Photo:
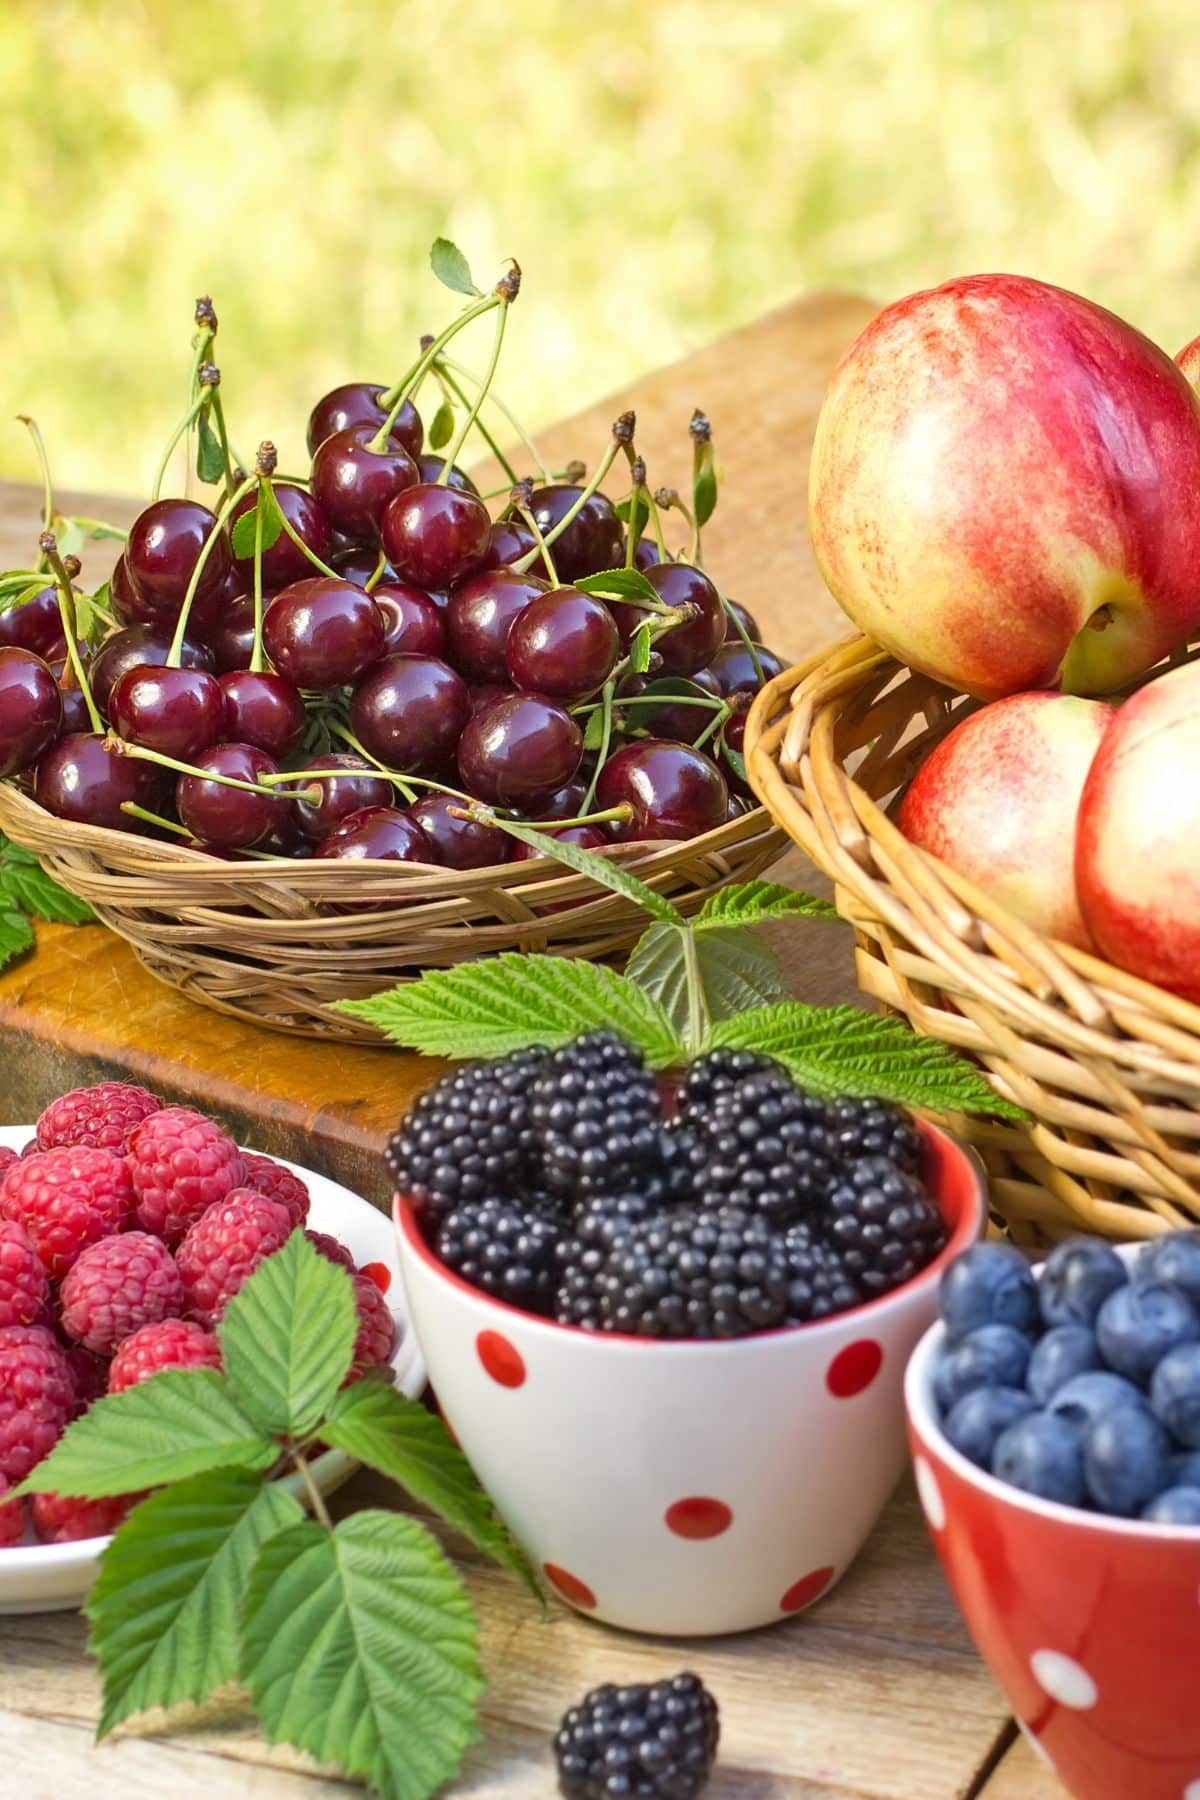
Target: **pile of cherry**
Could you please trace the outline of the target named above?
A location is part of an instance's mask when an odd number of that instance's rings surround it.
[[[593,849],[615,839],[690,839],[751,807],[738,752],[751,695],[780,669],[748,612],[724,598],[700,566],[665,556],[655,536],[640,536],[629,559],[654,592],[603,598],[573,584],[627,563],[626,529],[610,498],[575,482],[545,482],[499,500],[495,520],[469,477],[425,450],[422,419],[406,399],[379,449],[384,389],[355,381],[321,398],[308,420],[309,476],[271,481],[271,491],[290,527],[259,552],[261,600],[255,604],[255,555],[234,554],[237,521],[259,505],[253,483],[223,519],[196,499],[158,498],[137,517],[101,602],[114,621],[107,634],[68,659],[65,626],[75,574],[43,539],[44,559],[60,577],[0,615],[0,776],[16,777],[48,812],[69,821],[160,834],[221,855],[388,859],[472,869],[534,854],[466,805],[476,801],[529,821],[571,821],[568,838]]]

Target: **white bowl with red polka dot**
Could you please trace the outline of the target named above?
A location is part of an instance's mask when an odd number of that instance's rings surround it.
[[[931,1380],[946,1337],[939,1323],[923,1338],[908,1367],[905,1390],[916,1482],[930,1534],[976,1645],[1005,1694],[1026,1736],[1078,1800],[1200,1800],[1200,1709],[1195,1702],[1200,1660],[1200,1527],[1173,1527],[1098,1515],[1039,1499],[1001,1482],[955,1451],[941,1431]]]
[[[703,1636],[752,1629],[792,1617],[834,1586],[867,1537],[905,1466],[902,1373],[911,1350],[934,1316],[939,1270],[981,1232],[986,1207],[982,1175],[975,1158],[942,1131],[923,1126],[927,1180],[952,1232],[947,1250],[912,1282],[874,1302],[828,1320],[731,1341],[660,1342],[584,1332],[524,1313],[469,1286],[442,1266],[426,1244],[409,1203],[398,1197],[395,1212],[401,1264],[413,1322],[446,1420],[515,1535],[562,1598],[592,1618],[639,1632]]]

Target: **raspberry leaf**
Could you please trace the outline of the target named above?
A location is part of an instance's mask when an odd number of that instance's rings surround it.
[[[662,1006],[674,1030],[682,1037],[696,1037],[696,1018],[702,1038],[705,1023],[791,998],[776,958],[767,945],[741,928],[710,929],[699,935],[695,920],[682,927],[656,923],[642,935],[631,954],[626,974]],[[689,980],[689,954],[695,986],[695,1000]],[[698,1054],[699,1043],[688,1046]]]
[[[44,870],[35,855],[0,836],[0,906],[7,901],[34,918],[69,924],[82,924],[94,921],[95,915],[86,903],[67,891]]]
[[[692,928],[698,932],[731,926],[748,926],[770,921],[795,917],[840,918],[835,906],[823,899],[783,885],[766,881],[753,881],[724,887],[706,900],[697,918],[692,921]]]
[[[33,926],[23,912],[11,908],[7,903],[2,889],[0,889],[0,969],[21,955],[33,948],[35,941]]]
[[[363,1511],[342,1520],[331,1533],[305,1519],[264,1542],[248,1581],[243,1615],[241,1672],[270,1741],[290,1743],[366,1782],[386,1800],[425,1800],[457,1772],[464,1750],[477,1736],[475,1709],[484,1686],[476,1654],[476,1617],[457,1575],[430,1532],[411,1517],[382,1511]]]
[[[430,262],[433,272],[439,281],[452,290],[473,297],[479,297],[481,292],[474,283],[467,260],[462,252],[452,241],[440,236],[433,243],[430,253]]]
[[[197,1702],[239,1675],[239,1605],[261,1543],[304,1518],[303,1507],[286,1489],[248,1470],[221,1469],[170,1485],[145,1499],[118,1530],[100,1562],[100,1570],[85,1610],[91,1625],[89,1648],[98,1661],[103,1684],[103,1703],[96,1734],[99,1740],[132,1714],[189,1701]]]
[[[265,1259],[227,1307],[218,1328],[223,1367],[234,1398],[256,1424],[270,1434],[303,1437],[317,1425],[350,1368],[357,1331],[357,1313],[349,1274],[320,1255],[298,1229],[278,1252]]]
[[[167,1370],[121,1393],[100,1398],[68,1428],[50,1454],[39,1463],[19,1489],[20,1493],[54,1492],[77,1497],[98,1498],[140,1491],[218,1468],[266,1469],[278,1456],[278,1446],[237,1406],[225,1377],[210,1369]]]

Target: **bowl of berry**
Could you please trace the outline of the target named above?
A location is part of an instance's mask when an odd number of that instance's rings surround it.
[[[702,1635],[753,1628],[792,1617],[826,1593],[848,1568],[904,1468],[903,1365],[934,1313],[938,1271],[982,1231],[986,1197],[978,1162],[944,1131],[878,1101],[818,1099],[769,1058],[729,1049],[700,1057],[678,1079],[657,1080],[619,1035],[598,1031],[552,1051],[522,1050],[500,1060],[464,1065],[422,1094],[389,1145],[400,1259],[415,1326],[444,1415],[505,1519],[559,1595],[586,1615],[641,1632]]]
[[[1200,1643],[1200,1231],[1186,1229],[1120,1249],[1091,1237],[1064,1240],[1036,1270],[1013,1246],[992,1241],[969,1250],[941,1278],[940,1319],[914,1353],[905,1382],[910,1438],[920,1496],[933,1541],[973,1636],[1027,1735],[1079,1800],[1189,1800],[1200,1791],[1200,1725],[1193,1700]]]

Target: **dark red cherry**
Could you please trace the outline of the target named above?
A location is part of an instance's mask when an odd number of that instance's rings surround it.
[[[726,817],[728,823],[751,812],[754,808],[755,803],[753,799],[741,794],[730,791]]]
[[[115,618],[120,624],[130,626],[137,624],[165,624],[178,615],[179,607],[153,607],[146,604],[134,588],[124,553],[115,565],[109,580],[109,595],[111,609]]]
[[[252,745],[225,743],[208,750],[194,760],[198,773],[179,777],[176,792],[176,804],[181,823],[200,842],[224,849],[248,848],[258,843],[279,823],[288,803],[280,798],[254,793],[205,777],[216,774],[244,782],[259,782],[263,775],[278,772],[273,759]]]
[[[421,483],[435,484],[439,482],[446,460],[438,455],[426,453],[416,458]],[[445,484],[457,490],[475,495],[479,493],[477,485],[467,473],[456,465],[452,469]]]
[[[454,487],[423,483],[398,494],[384,512],[381,529],[385,551],[402,579],[429,590],[453,586],[475,572],[486,554],[492,524],[485,505],[477,496]]]
[[[536,548],[536,539],[527,525],[519,518],[497,520],[491,527],[489,543],[482,565],[483,570],[494,570],[513,565]],[[539,561],[531,565],[532,573],[545,574],[544,565]]]
[[[332,753],[314,757],[295,772],[298,786],[302,786],[306,770],[335,768],[345,772],[311,784],[314,789],[319,788],[321,797],[317,800],[295,798],[292,803],[298,825],[308,839],[315,841],[325,838],[350,815],[367,809],[389,807],[393,797],[392,784],[377,773],[363,758],[351,753]]]
[[[508,861],[515,841],[499,828],[469,819],[454,816],[454,809],[461,810],[464,803],[450,795],[434,793],[422,797],[408,809],[408,817],[419,825],[430,843],[433,861],[443,866],[463,870],[499,865]]]
[[[534,599],[550,591],[547,583],[533,573],[519,574],[507,566],[474,574],[453,589],[446,614],[448,653],[455,666],[476,683],[508,683],[506,650],[509,634],[515,620]]]
[[[288,482],[275,482],[272,488],[280,509],[296,533],[321,560],[328,562],[332,547],[332,535],[329,522],[317,501],[304,489]],[[262,581],[265,589],[278,589],[314,573],[313,563],[282,529],[275,541],[262,555]],[[252,590],[254,559],[252,555],[236,559],[242,588],[247,591]],[[257,494],[250,491],[233,510],[232,521],[256,509]]]
[[[8,645],[0,648],[0,777],[5,777],[24,770],[36,761],[60,733],[63,714],[61,694],[53,673],[46,663],[30,651]]]
[[[555,588],[531,601],[512,625],[506,645],[506,663],[510,679],[519,687],[572,704],[597,693],[613,670],[620,652],[620,640],[613,616],[603,602],[569,586]]]
[[[223,721],[220,736],[229,741],[253,745],[278,761],[289,755],[299,743],[303,734],[307,717],[300,693],[293,682],[275,672],[230,671],[221,675],[219,684],[223,698]]]
[[[373,592],[373,598],[383,617],[385,633],[384,655],[402,652],[443,657],[446,649],[446,629],[442,608],[426,591],[406,583],[395,582],[380,585]]]
[[[343,579],[353,582],[356,586],[365,587],[374,576],[378,563],[378,551],[369,547],[355,547],[335,554],[332,558],[332,565]],[[381,582],[395,582],[395,572],[386,560]]]
[[[161,812],[166,783],[164,773],[157,765],[106,749],[105,740],[90,732],[62,737],[47,750],[37,765],[34,794],[37,803],[54,815],[69,821],[131,832],[143,831],[142,823],[121,810],[123,802],[135,803],[150,811]]]
[[[627,803],[633,808],[633,818],[617,832],[620,839],[690,839],[713,829],[727,818],[728,789],[720,770],[705,754],[681,743],[653,739],[628,745],[613,756],[601,771],[595,795],[597,810]]]
[[[660,706],[641,705],[629,708],[626,715],[628,723],[645,728],[658,737],[691,745],[711,725],[717,708],[683,703],[665,698]],[[718,684],[710,670],[702,669],[687,678],[670,678],[680,695],[702,698],[721,699]],[[640,691],[631,687],[632,692]]]
[[[756,693],[760,687],[781,673],[784,665],[779,657],[761,644],[755,643],[754,648],[761,671],[761,677],[755,666],[754,657],[739,638],[724,641],[709,665],[708,670],[722,696],[728,698],[736,693]]]
[[[310,415],[307,430],[307,448],[311,456],[330,435],[356,425],[368,425],[374,433],[384,422],[390,409],[379,404],[386,390],[378,384],[351,382],[337,386],[316,403]],[[412,402],[405,399],[391,428],[390,436],[414,457],[420,454],[424,439],[423,423]]]
[[[91,716],[82,690],[73,684],[71,673],[68,668],[63,675],[57,677],[61,696],[62,714],[61,730],[62,734],[90,733],[92,729]]]
[[[533,823],[551,820],[571,820],[581,812],[587,793],[587,781],[585,772],[582,766],[580,773],[572,780],[556,791],[521,809],[522,816]]]
[[[254,847],[254,851],[296,860],[307,860],[313,856],[313,844],[303,833],[289,806],[265,837],[259,840]]]
[[[221,620],[208,632],[206,641],[211,648],[214,665],[218,672],[247,669],[253,657],[255,638],[255,607],[253,595],[238,595],[228,606]],[[264,614],[275,596],[264,592]]]
[[[458,740],[470,715],[470,697],[464,680],[446,663],[438,658],[400,653],[385,658],[368,671],[358,683],[351,698],[349,714],[351,729],[368,753],[382,763],[401,772],[435,775],[452,763]]]
[[[154,502],[136,518],[128,537],[124,554],[132,589],[146,606],[160,613],[179,610],[205,542],[216,527],[215,514],[198,502],[182,499],[167,499]],[[222,532],[206,561],[196,595],[202,598],[217,594],[230,574],[232,559],[227,537]]]
[[[566,584],[585,576],[621,565],[624,554],[624,535],[622,525],[611,502],[602,493],[595,493],[586,501],[578,514],[551,546],[551,553],[560,578]],[[535,489],[530,510],[540,532],[547,537],[580,497],[582,487],[556,484]]]
[[[515,691],[508,682],[498,683],[484,683],[471,688],[470,693],[472,715],[489,707],[498,701],[513,697]]]
[[[755,616],[746,607],[735,601],[727,598],[726,603],[727,614],[725,636],[726,640],[742,641],[732,618],[728,616],[730,612],[738,617],[751,641],[759,643],[763,637]]]
[[[235,566],[220,588],[196,597],[190,610],[187,628],[190,636],[201,642],[208,643],[220,632],[231,610],[244,591],[242,579]],[[272,591],[267,588],[263,599]]]
[[[272,663],[298,687],[322,690],[332,689],[351,682],[381,656],[385,634],[383,617],[369,594],[348,582],[322,576],[294,583],[279,592],[267,610],[264,622],[264,644]]]
[[[143,625],[130,626],[108,636],[101,645],[91,669],[90,683],[95,700],[101,711],[107,714],[112,690],[118,680],[126,671],[145,666],[164,667],[172,648],[173,630],[165,625]],[[215,665],[209,649],[185,637],[181,651],[181,665],[187,669],[211,671]]]
[[[107,710],[113,728],[121,738],[182,760],[193,760],[199,753],[212,747],[222,734],[223,702],[220,685],[213,674],[196,669],[141,665],[126,670],[112,686]]]
[[[313,495],[332,526],[358,542],[376,542],[381,518],[390,500],[420,481],[416,464],[401,442],[393,437],[381,452],[370,448],[375,434],[371,425],[355,425],[333,434],[319,445],[312,462],[311,481]]]
[[[694,617],[654,639],[654,649],[661,656],[663,673],[689,676],[709,665],[724,639],[725,616],[719,593],[705,574],[688,563],[669,562],[658,564],[645,571],[647,579],[656,590],[661,600],[671,607],[693,609]],[[645,617],[661,623],[661,618],[633,606],[621,605],[619,622],[623,640],[627,641]]]
[[[65,652],[66,642],[62,626],[57,587],[51,586],[40,590],[31,599],[0,613],[0,647],[14,647],[29,651],[49,663]]]
[[[584,849],[594,850],[606,847],[611,841],[599,827],[588,825],[574,825],[558,830],[551,834],[555,841],[568,843]],[[531,861],[550,853],[519,840],[516,845],[511,861]]]
[[[565,709],[536,695],[518,694],[475,714],[465,727],[457,749],[460,777],[470,793],[485,801],[506,806],[523,806],[547,796],[571,781],[580,765],[583,747],[580,729]]]
[[[643,536],[636,545],[634,555],[634,567],[644,572],[657,565],[663,560],[656,541],[653,537],[647,537]]]
[[[399,808],[374,807],[351,815],[320,844],[315,854],[318,859],[377,860],[429,863],[433,860],[430,843],[418,824]]]

